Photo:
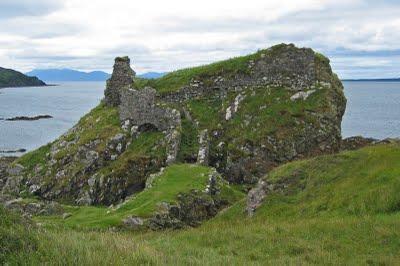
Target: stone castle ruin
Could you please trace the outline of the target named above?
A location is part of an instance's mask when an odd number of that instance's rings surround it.
[[[113,107],[119,106],[121,102],[120,99],[120,91],[123,89],[121,88],[130,87],[133,85],[136,73],[131,69],[130,65],[130,61],[129,57],[117,57],[114,64],[113,68],[113,72],[111,78],[107,82],[105,93],[105,103],[110,106],[115,106]]]
[[[127,57],[116,57],[113,72],[111,77],[107,82],[107,86],[105,92],[105,102],[107,105],[119,108],[119,114],[121,123],[125,129],[130,131],[134,135],[143,131],[154,130],[160,131],[166,134],[166,138],[168,143],[167,148],[167,164],[174,163],[178,152],[180,139],[180,131],[181,123],[179,111],[169,108],[162,107],[156,104],[156,90],[149,87],[139,90],[135,89],[135,73],[130,66],[130,59]]]
[[[238,71],[225,75],[217,72],[193,77],[189,82],[178,90],[159,94],[155,89],[148,87],[141,89],[135,88],[135,73],[130,66],[130,59],[126,57],[119,57],[115,59],[113,74],[107,83],[105,94],[105,103],[110,106],[118,107],[121,124],[134,133],[149,130],[157,130],[165,133],[168,141],[168,155],[167,164],[175,161],[179,148],[181,135],[181,115],[178,110],[165,107],[159,103],[176,105],[194,99],[217,99],[226,100],[229,93],[237,94],[233,102],[229,105],[223,118],[227,122],[232,119],[246,97],[246,92],[249,88],[272,87],[283,88],[292,94],[290,101],[305,100],[320,87],[334,88],[332,95],[332,113],[327,113],[325,119],[319,119],[319,123],[324,130],[317,134],[314,127],[309,127],[300,140],[276,140],[270,137],[267,144],[273,147],[273,151],[265,151],[257,145],[251,148],[259,156],[260,174],[271,167],[265,161],[278,162],[283,162],[312,153],[334,151],[338,149],[341,137],[340,123],[346,103],[340,89],[342,85],[337,81],[330,68],[328,59],[326,63],[316,59],[319,55],[309,48],[297,48],[292,44],[287,45],[283,44],[260,52],[254,59],[249,58],[242,72]],[[209,150],[210,139],[217,139],[211,135],[222,136],[223,132],[209,132],[205,131],[198,135],[199,151],[196,158],[198,163],[219,167],[219,163],[212,160]],[[242,169],[253,168],[254,158],[240,158],[238,163],[229,163],[221,170],[235,177],[239,172],[241,176],[233,179],[242,179],[242,176],[252,176],[251,172]],[[309,134],[315,134],[314,138],[309,138]],[[187,118],[185,109],[182,114]]]

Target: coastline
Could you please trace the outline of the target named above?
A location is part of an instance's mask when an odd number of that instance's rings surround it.
[[[19,86],[9,86],[1,87],[0,85],[0,90],[2,89],[17,88],[38,87],[46,87],[59,86],[59,84],[46,84],[44,85],[35,85]]]

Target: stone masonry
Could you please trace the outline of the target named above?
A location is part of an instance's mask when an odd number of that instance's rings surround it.
[[[135,73],[130,66],[130,59],[127,57],[117,57],[115,61],[112,77],[108,80],[105,95],[105,101],[107,105],[118,107],[120,119],[121,123],[125,129],[129,129],[132,133],[150,130],[156,130],[162,132],[166,135],[167,145],[167,164],[174,163],[179,149],[180,139],[180,129],[181,125],[180,112],[174,109],[161,107],[156,102],[156,90],[150,87],[145,88],[140,90],[136,90],[134,84]]]
[[[111,78],[107,82],[105,93],[105,102],[107,105],[116,107],[120,105],[121,101],[121,91],[125,88],[133,86],[134,80],[136,73],[131,69],[130,65],[130,61],[129,57],[117,57],[114,64],[113,71]]]
[[[121,90],[121,102],[119,106],[120,121],[129,121],[132,126],[140,127],[147,124],[153,125],[158,131],[167,131],[175,128],[180,125],[180,114],[176,110],[168,108],[163,108],[156,105],[156,92],[153,88],[147,87],[141,90],[129,89]]]

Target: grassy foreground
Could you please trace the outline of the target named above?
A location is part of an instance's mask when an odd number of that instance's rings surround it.
[[[35,220],[40,223],[50,226],[59,225],[70,228],[81,229],[104,229],[121,226],[122,220],[129,216],[138,216],[144,218],[150,217],[157,211],[158,205],[162,202],[175,203],[178,194],[195,190],[204,190],[207,184],[211,168],[204,166],[189,164],[177,164],[166,168],[164,172],[153,181],[151,187],[137,194],[133,197],[124,202],[124,204],[115,208],[111,208],[96,206],[86,206],[80,207],[64,205],[65,210],[72,215],[65,220],[58,216],[47,216],[37,217]],[[232,202],[236,199],[243,197],[242,193],[235,191],[225,184],[222,188],[222,192],[224,199]]]
[[[281,264],[358,265],[398,265],[400,261],[400,144],[388,144],[369,147],[363,149],[286,164],[274,170],[269,176],[270,182],[292,181],[285,192],[277,192],[270,195],[252,218],[248,218],[244,212],[245,201],[241,200],[198,228],[176,231],[154,232],[121,232],[74,230],[58,227],[39,230],[37,246],[33,252],[23,248],[8,255],[7,260],[12,264],[37,264],[42,263],[76,265],[115,265],[138,264],[159,265],[163,264],[176,265],[274,265]]]

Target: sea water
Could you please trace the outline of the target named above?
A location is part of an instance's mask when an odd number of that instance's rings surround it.
[[[21,149],[32,150],[50,142],[54,140],[77,123],[82,116],[93,108],[98,105],[103,96],[103,92],[105,87],[105,82],[65,82],[56,86],[40,87],[32,87],[8,88],[0,90],[0,118],[4,119],[13,117],[22,116],[50,115],[54,118],[34,121],[10,121],[0,120],[0,151]],[[9,155],[21,155],[19,154],[6,154]]]

